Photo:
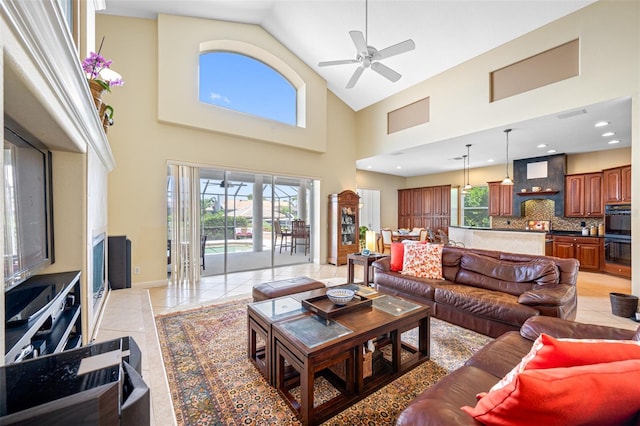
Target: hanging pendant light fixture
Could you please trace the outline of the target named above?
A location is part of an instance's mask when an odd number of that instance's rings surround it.
[[[464,162],[463,169],[463,184],[464,184],[466,180],[467,160],[467,155],[463,155],[462,157]],[[465,184],[462,190],[461,189],[461,194],[466,194],[468,193],[466,185]]]
[[[466,177],[466,185],[464,186],[464,190],[467,191],[473,188],[470,184],[469,182],[470,178],[470,148],[471,144],[466,144],[467,150],[467,165],[466,170],[467,168]]]
[[[503,185],[513,185],[513,182],[509,176],[509,133],[513,130],[511,129],[505,129],[504,131],[506,135],[506,176],[502,182],[500,183]]]

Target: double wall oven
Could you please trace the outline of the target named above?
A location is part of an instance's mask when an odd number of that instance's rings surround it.
[[[631,267],[631,204],[607,204],[605,207],[605,239],[604,243],[605,249],[605,262],[611,264],[626,266]]]

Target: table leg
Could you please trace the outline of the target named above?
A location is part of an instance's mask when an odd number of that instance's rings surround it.
[[[348,259],[348,277],[347,282],[350,283],[354,283],[354,260],[352,259]]]

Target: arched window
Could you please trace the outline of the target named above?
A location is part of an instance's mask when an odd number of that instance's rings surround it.
[[[200,54],[199,61],[199,101],[295,126],[297,125],[297,92],[295,87],[280,73],[263,62],[242,54],[224,51],[213,51]]]

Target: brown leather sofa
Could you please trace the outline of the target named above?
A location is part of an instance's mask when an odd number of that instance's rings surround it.
[[[640,340],[640,328],[634,331],[610,327],[586,324],[545,316],[535,316],[526,321],[519,331],[508,332],[488,344],[477,352],[460,368],[449,374],[415,398],[397,419],[396,426],[413,425],[454,425],[458,426],[471,425],[477,426],[481,424],[459,408],[463,406],[476,406],[476,394],[488,391],[516,366],[529,351],[536,338],[542,333],[558,338],[577,338],[624,340]],[[627,424],[634,425],[640,424],[640,413]],[[576,392],[583,392],[587,389],[576,389]]]
[[[389,256],[374,262],[374,283],[377,291],[410,299],[431,307],[434,317],[492,337],[497,337],[508,331],[517,331],[529,317],[541,315],[575,320],[577,305],[576,283],[579,266],[578,260],[456,247],[444,246],[442,254],[442,271],[444,280],[420,278],[391,271]]]

